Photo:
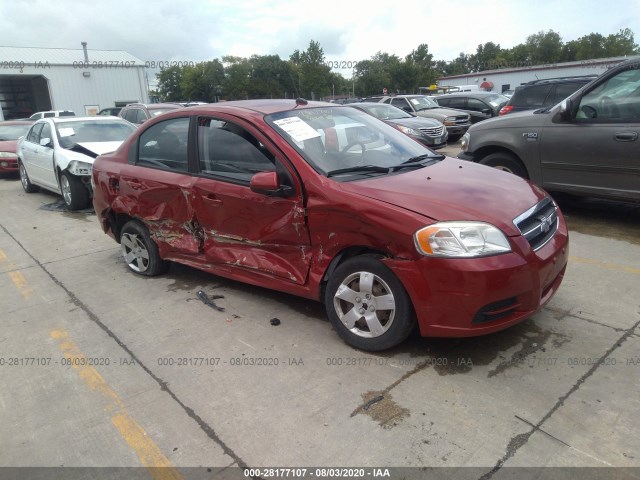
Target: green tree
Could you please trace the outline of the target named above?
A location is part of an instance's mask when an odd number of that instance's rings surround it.
[[[172,66],[165,68],[161,68],[159,73],[156,74],[158,82],[158,87],[157,89],[161,97],[165,101],[178,101],[183,99],[182,92],[182,85],[184,69],[179,66]]]
[[[535,34],[528,36],[526,41],[526,45],[529,51],[529,56],[528,60],[534,65],[549,63],[555,63],[561,60],[562,56],[562,41],[560,35],[552,30],[546,32],[542,31]]]
[[[181,92],[183,96],[182,100],[203,101],[209,103],[215,101],[217,94],[218,87],[222,85],[224,81],[224,68],[221,62],[217,58],[215,60],[197,63],[195,66],[188,66],[184,68],[181,83]]]

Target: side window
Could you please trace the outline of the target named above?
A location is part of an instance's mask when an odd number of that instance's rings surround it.
[[[468,98],[467,103],[468,101],[468,107],[467,105],[468,110],[482,112],[483,110],[490,109],[488,105],[481,101],[477,99],[473,98]]]
[[[600,119],[614,121],[624,120],[636,123],[640,122],[640,69],[636,68],[622,71],[599,85],[582,97],[578,111],[577,118],[592,119]]]
[[[54,112],[45,112],[43,116],[44,118],[48,118],[56,116]]]
[[[395,106],[404,110],[411,107],[409,107],[407,101],[403,98],[393,98],[391,101],[391,105]]]
[[[51,128],[49,124],[44,124],[44,126],[41,131],[38,142],[38,144],[41,139],[49,138],[51,142],[52,140],[52,132]]]
[[[29,132],[26,139],[28,142],[35,143],[37,144],[39,141],[40,133],[43,127],[43,123],[39,123],[39,124],[34,125]]]
[[[139,153],[136,164],[142,166],[147,166],[181,172],[188,172],[188,158],[187,147],[188,141],[189,117],[183,117],[165,121],[154,125],[148,129],[140,136],[139,143]]]
[[[448,107],[450,108],[457,109],[466,109],[466,99],[463,97],[452,97],[449,101]]]
[[[445,107],[449,107],[450,105],[451,98],[439,98],[436,100],[439,105]]]
[[[550,104],[554,105],[560,102],[569,96],[576,91],[585,84],[583,83],[569,83],[565,84],[561,84],[557,85],[555,94],[553,102]]]
[[[276,170],[275,163],[275,157],[259,142],[257,138],[245,129],[233,123],[209,118],[201,118],[198,124],[198,148],[200,171],[205,174],[210,174],[236,180],[248,182],[255,173]]]

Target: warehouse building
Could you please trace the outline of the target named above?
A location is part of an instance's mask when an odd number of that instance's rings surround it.
[[[615,57],[599,59],[533,66],[522,66],[514,68],[506,68],[480,71],[475,73],[453,76],[441,77],[438,81],[438,87],[451,86],[460,87],[474,85],[476,90],[491,91],[499,93],[507,90],[511,90],[524,83],[535,80],[571,76],[598,75],[621,62],[627,59],[627,57]]]
[[[94,115],[102,108],[123,106],[129,103],[137,102],[148,103],[148,90],[145,66],[144,62],[124,51],[89,50],[83,41],[81,49],[15,47],[0,46],[0,120],[30,117],[32,113],[50,110],[72,110],[78,115]]]

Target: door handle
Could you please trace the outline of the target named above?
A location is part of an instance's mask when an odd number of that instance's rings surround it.
[[[626,142],[635,141],[638,137],[638,133],[634,132],[619,132],[615,134],[615,139],[618,141],[622,141]]]
[[[209,194],[203,198],[209,204],[213,206],[219,206],[223,204],[222,200],[218,198],[214,195],[213,194]]]

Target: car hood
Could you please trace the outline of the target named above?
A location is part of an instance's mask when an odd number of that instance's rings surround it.
[[[487,222],[499,228],[510,237],[521,234],[512,221],[547,195],[541,188],[512,174],[489,167],[451,158],[447,158],[435,164],[405,173],[340,184],[343,189],[362,196],[382,201],[414,212],[436,221],[480,221]]]
[[[542,126],[547,115],[551,114],[556,111],[552,109],[552,110],[542,113],[534,113],[539,110],[530,110],[519,112],[511,113],[485,120],[481,122],[477,123],[470,127],[469,132],[475,132],[487,129],[502,128],[513,128],[534,127],[538,127]]]
[[[432,128],[442,126],[442,123],[437,120],[433,118],[421,117],[416,117],[412,118],[389,119],[384,121],[391,123],[395,125],[401,125],[406,126],[412,128]]]
[[[4,141],[0,141],[0,152],[10,152],[15,153],[16,151],[17,144],[17,140],[8,140]]]

